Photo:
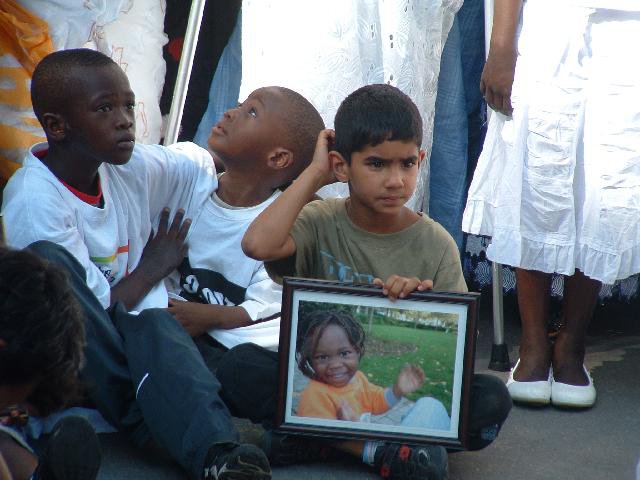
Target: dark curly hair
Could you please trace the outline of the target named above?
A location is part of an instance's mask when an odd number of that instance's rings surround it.
[[[0,247],[0,337],[6,345],[0,346],[0,384],[15,386],[36,383],[36,388],[26,401],[35,406],[42,416],[61,408],[78,397],[79,391],[78,373],[83,362],[84,330],[79,306],[70,288],[66,275],[59,267],[49,264],[30,252]]]
[[[331,325],[336,325],[342,328],[345,332],[349,341],[357,351],[360,357],[364,356],[365,348],[365,333],[363,328],[350,313],[340,310],[319,310],[300,317],[297,330],[296,355],[296,362],[300,370],[306,376],[313,379],[315,374],[311,366],[311,360],[314,352],[317,347],[318,342],[326,328]]]

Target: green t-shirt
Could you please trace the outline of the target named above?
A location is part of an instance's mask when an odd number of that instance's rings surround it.
[[[278,282],[284,275],[331,280],[353,283],[370,283],[377,277],[383,280],[394,274],[406,277],[416,277],[422,280],[431,279],[434,283],[434,290],[466,292],[467,288],[463,275],[456,243],[441,225],[426,216],[402,231],[389,234],[375,234],[357,227],[348,217],[345,205],[346,199],[327,199],[310,202],[302,209],[290,233],[296,245],[295,261],[267,262],[267,271]]]

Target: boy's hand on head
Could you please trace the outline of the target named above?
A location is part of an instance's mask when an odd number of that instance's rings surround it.
[[[153,278],[154,284],[163,279],[176,268],[180,264],[187,253],[187,247],[185,240],[191,224],[191,219],[184,219],[184,210],[179,209],[176,213],[169,227],[170,210],[166,208],[161,212],[158,230],[154,237],[153,232],[143,251],[139,266],[138,268],[142,267],[145,273]]]
[[[405,396],[415,391],[422,386],[425,380],[425,375],[423,370],[419,366],[415,365],[406,364],[399,373],[393,388],[394,395],[398,398]]]
[[[319,177],[321,185],[319,186],[323,186],[337,182],[329,157],[329,151],[332,149],[335,136],[335,132],[331,129],[326,129],[321,131],[318,137],[312,161],[308,168],[313,170],[315,174]]]
[[[433,280],[421,280],[416,277],[411,278],[403,277],[396,275],[392,275],[384,282],[379,278],[374,279],[373,284],[382,287],[383,291],[383,294],[388,296],[390,300],[394,300],[398,298],[404,298],[411,293],[415,291],[422,291],[431,290],[433,287]]]
[[[208,306],[209,305],[192,302],[180,301],[175,301],[169,300],[168,310],[181,325],[183,326],[190,336],[195,337],[205,333],[212,328]]]
[[[360,420],[358,416],[349,404],[345,400],[341,400],[340,405],[337,411],[337,419],[339,420],[352,421],[356,422]]]

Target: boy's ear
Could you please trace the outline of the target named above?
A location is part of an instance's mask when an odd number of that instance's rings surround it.
[[[345,183],[349,181],[349,165],[342,155],[338,152],[333,150],[328,153],[332,169],[337,180]]]
[[[418,163],[417,161],[418,166],[421,164],[424,159],[426,155],[426,151],[421,149],[419,150],[418,159]]]
[[[55,141],[59,141],[63,140],[66,136],[67,132],[67,125],[65,120],[63,116],[59,114],[53,113],[45,113],[42,117],[42,125],[46,135],[50,140]]]
[[[290,150],[284,148],[278,147],[269,153],[268,156],[267,165],[271,168],[275,170],[281,170],[286,168],[293,164],[294,159],[293,154]]]

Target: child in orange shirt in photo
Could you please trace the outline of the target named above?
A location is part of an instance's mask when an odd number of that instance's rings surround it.
[[[394,384],[386,388],[370,383],[365,374],[358,369],[360,360],[364,354],[365,333],[361,325],[346,311],[317,311],[300,319],[296,349],[296,362],[301,372],[312,380],[301,394],[297,415],[301,416],[353,421],[369,421],[370,416],[385,413],[399,403],[404,397],[420,388],[425,380],[425,374],[419,366],[406,364],[399,372]],[[431,397],[422,397],[402,420],[401,424],[426,428],[450,430],[450,418],[443,403]]]

